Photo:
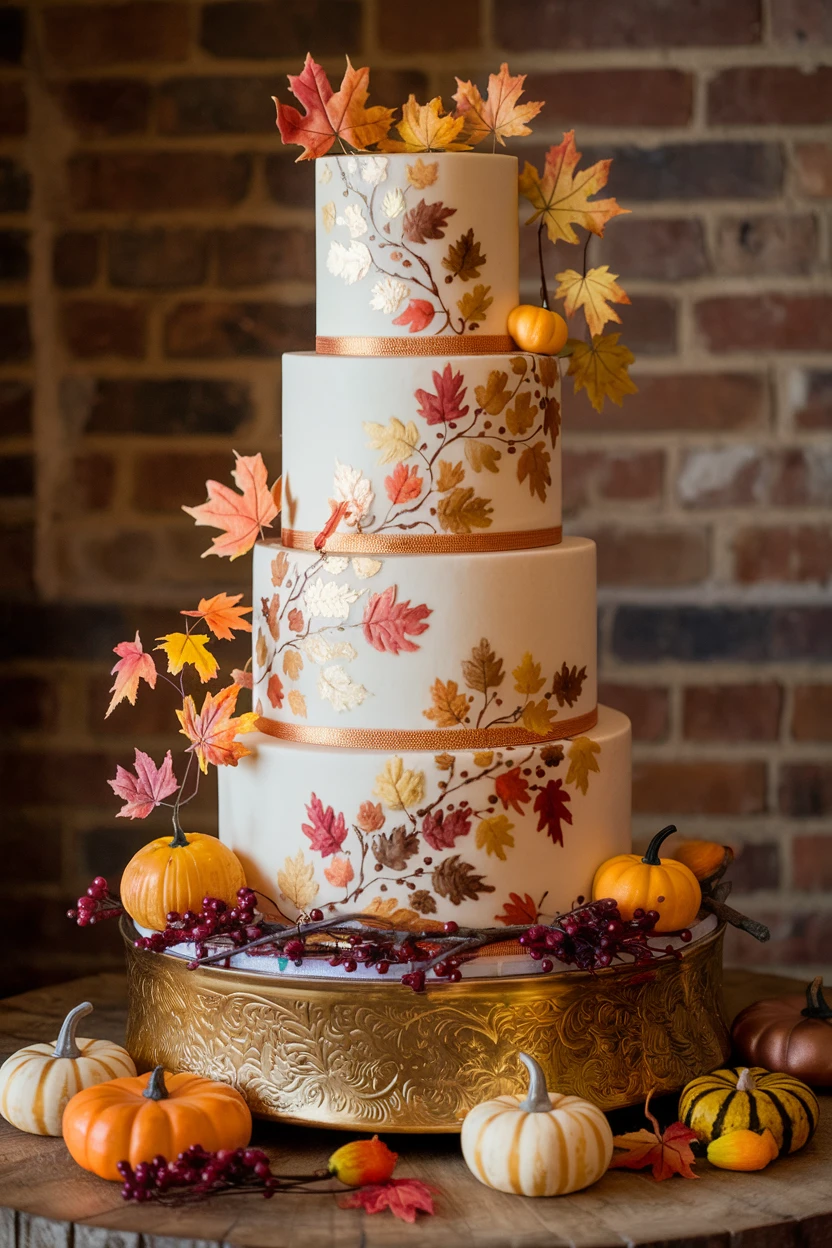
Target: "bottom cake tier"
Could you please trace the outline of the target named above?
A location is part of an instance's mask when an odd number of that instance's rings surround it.
[[[598,723],[589,735],[534,746],[439,753],[412,751],[390,754],[383,751],[303,745],[256,733],[244,738],[252,753],[233,768],[219,768],[220,839],[240,857],[248,883],[292,919],[314,907],[329,913],[364,912],[395,920],[397,926],[421,929],[453,919],[461,925],[480,927],[525,922],[562,913],[590,894],[594,871],[605,858],[630,851],[630,720],[611,708],[599,707]]]

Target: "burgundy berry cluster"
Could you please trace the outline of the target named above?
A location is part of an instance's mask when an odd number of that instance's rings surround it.
[[[170,1163],[162,1154],[133,1166],[127,1161],[118,1162],[117,1169],[123,1181],[121,1193],[124,1200],[138,1203],[163,1200],[167,1196],[170,1200],[197,1199],[229,1190],[261,1191],[266,1199],[287,1182],[273,1175],[267,1155],[259,1149],[250,1148],[209,1152],[196,1143]]]
[[[136,948],[158,952],[182,943],[194,943],[197,960],[207,953],[206,941],[224,937],[237,949],[262,936],[262,931],[255,913],[257,895],[250,888],[242,887],[237,892],[235,905],[229,906],[224,900],[208,896],[204,897],[200,911],[187,910],[180,914],[172,910],[166,916],[166,926],[164,930],[134,941]]]
[[[603,899],[577,909],[564,916],[555,926],[534,925],[519,937],[519,943],[524,946],[532,959],[540,962],[542,972],[553,970],[554,960],[584,970],[604,969],[622,955],[629,955],[635,965],[644,965],[659,956],[677,953],[670,944],[660,948],[649,944],[649,938],[661,916],[656,910],[635,909],[632,920],[623,919],[614,899]],[[686,942],[692,938],[689,931],[680,932],[681,939]]]
[[[85,893],[77,899],[76,906],[67,911],[67,917],[77,923],[79,927],[91,926],[103,921],[119,917],[124,911],[118,900],[109,894],[107,879],[97,875],[88,887]]]

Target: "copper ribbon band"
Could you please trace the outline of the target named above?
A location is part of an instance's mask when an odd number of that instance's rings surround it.
[[[328,355],[403,357],[424,356],[451,356],[511,353],[517,350],[514,342],[509,335],[487,335],[451,336],[436,335],[430,338],[405,337],[339,336],[316,336],[316,353]]]
[[[284,723],[260,717],[257,723],[258,730],[279,739],[320,746],[391,751],[423,750],[436,751],[515,747],[542,744],[580,734],[596,726],[598,715],[597,707],[591,711],[553,724],[550,732],[543,737],[515,726],[501,726],[482,729],[398,730],[319,727]]]
[[[555,526],[544,529],[500,533],[442,534],[405,534],[395,533],[350,535],[335,533],[327,538],[321,553],[341,553],[353,555],[442,554],[520,550],[558,545],[562,540],[562,526]],[[284,528],[281,535],[282,545],[286,548],[309,551],[315,550],[316,533]]]

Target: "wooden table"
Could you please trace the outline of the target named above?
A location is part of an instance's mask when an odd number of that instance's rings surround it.
[[[333,1195],[278,1195],[269,1203],[256,1196],[221,1198],[189,1208],[174,1209],[123,1204],[117,1185],[94,1178],[74,1165],[61,1140],[21,1134],[0,1119],[0,1248],[212,1248],[216,1245],[261,1248],[541,1248],[574,1244],[578,1248],[621,1248],[644,1244],[684,1248],[828,1248],[832,1245],[832,1097],[822,1103],[821,1124],[814,1142],[794,1157],[781,1160],[762,1173],[746,1175],[717,1171],[701,1159],[698,1183],[675,1178],[658,1185],[645,1173],[612,1171],[590,1190],[562,1198],[533,1200],[494,1193],[477,1182],[464,1167],[456,1137],[397,1137],[390,1142],[401,1155],[397,1175],[418,1177],[440,1188],[436,1216],[407,1226],[386,1213],[369,1217],[359,1211],[339,1209]],[[67,1009],[86,998],[96,1006],[93,1035],[122,1041],[125,1006],[123,978],[109,973],[0,1001],[0,1061],[27,1042],[53,1039]],[[337,1134],[263,1123],[256,1126],[255,1141],[273,1156],[278,1173],[308,1173],[320,1167],[344,1138]],[[758,997],[796,991],[795,982],[765,975],[727,972],[726,995],[731,1015]],[[616,1131],[641,1124],[631,1121],[614,1121]],[[674,1108],[671,1101],[662,1116],[669,1122]]]

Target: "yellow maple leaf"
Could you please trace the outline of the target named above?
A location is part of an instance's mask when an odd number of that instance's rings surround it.
[[[477,848],[485,849],[488,855],[494,855],[502,861],[506,859],[505,849],[514,846],[514,838],[509,834],[514,826],[503,813],[485,818],[479,823],[475,834]]]
[[[284,653],[283,662],[282,666],[284,674],[292,680],[297,680],[303,668],[303,658],[299,651],[289,647]]]
[[[438,466],[439,470],[435,488],[440,493],[448,492],[461,483],[466,473],[461,462],[454,465],[447,461],[440,460]]]
[[[277,874],[277,883],[283,897],[300,912],[306,911],[319,891],[319,887],[314,878],[314,865],[305,859],[303,849],[299,849],[294,857],[287,856],[282,867]]]
[[[296,716],[307,718],[307,710],[306,699],[298,690],[289,690],[287,697],[290,709]]]
[[[400,906],[397,898],[384,898],[377,896],[369,901],[362,911],[362,916],[371,919],[375,918],[385,920],[384,926],[391,924],[394,928],[415,931],[440,931],[445,926],[443,922],[424,918],[416,911],[410,908]]]
[[[491,287],[481,284],[477,284],[472,291],[465,293],[457,302],[457,306],[464,321],[471,323],[480,323],[486,319],[488,308],[493,304],[493,299],[489,294]]]
[[[376,778],[374,795],[380,798],[390,810],[405,810],[410,807],[418,806],[425,796],[425,777],[423,772],[405,769],[402,758],[397,756],[387,760],[383,770]]]
[[[486,385],[475,387],[475,394],[478,405],[488,414],[494,416],[499,415],[512,395],[506,389],[508,381],[508,374],[500,370],[493,370],[489,373]]]
[[[401,141],[385,138],[379,143],[379,150],[391,152],[454,151],[470,150],[470,144],[457,140],[465,122],[464,117],[457,118],[449,114],[445,114],[441,97],[434,97],[427,105],[420,105],[412,93],[402,108],[402,117],[396,127]]]
[[[541,675],[541,667],[540,663],[535,662],[530,652],[525,652],[520,663],[512,672],[515,679],[515,689],[518,693],[528,696],[532,696],[541,690],[547,681]]]
[[[556,716],[557,712],[550,709],[545,698],[536,703],[530,701],[523,709],[522,722],[527,731],[542,736],[547,735],[551,729],[553,720]]]
[[[381,452],[378,463],[382,464],[405,461],[410,458],[420,443],[420,434],[414,422],[410,421],[406,425],[396,417],[391,417],[387,425],[374,422],[363,422],[363,429],[369,440],[370,447]]]
[[[534,166],[526,162],[519,180],[519,193],[530,201],[535,211],[526,224],[544,218],[549,238],[555,243],[560,239],[576,244],[580,240],[571,225],[577,224],[599,236],[603,235],[604,224],[615,216],[630,211],[620,207],[614,198],[590,202],[590,197],[606,185],[612,160],[603,160],[576,175],[575,170],[582,157],[575,147],[574,131],[564,133],[562,144],[551,146],[546,156],[542,178]]]
[[[475,529],[484,529],[490,527],[492,522],[490,500],[476,496],[473,489],[457,487],[449,493],[445,494],[438,500],[437,517],[443,530],[455,533],[469,533]]]
[[[526,135],[531,132],[527,122],[536,116],[543,106],[543,102],[528,102],[519,105],[518,100],[523,91],[526,75],[510,76],[507,63],[502,62],[499,74],[489,74],[487,96],[484,100],[477,86],[471,81],[464,82],[457,77],[458,92],[453,97],[457,104],[457,116],[463,116],[465,124],[464,135],[474,146],[490,135],[503,146],[505,137]]]
[[[494,756],[494,751],[478,751],[474,753],[473,758],[474,765],[481,768],[485,768],[490,767],[493,762]]]
[[[483,439],[477,438],[465,438],[465,456],[474,471],[478,473],[485,470],[495,474],[499,473],[498,463],[502,456],[501,452]]]
[[[527,389],[516,396],[513,405],[508,407],[506,413],[506,423],[511,433],[517,436],[521,435],[533,426],[538,414],[537,408],[532,406],[532,395]]]
[[[588,778],[590,772],[600,773],[600,768],[595,755],[601,752],[601,745],[587,737],[583,736],[573,739],[568,754],[569,766],[565,781],[566,785],[572,783],[585,795],[588,788]]]
[[[578,340],[569,340],[568,345],[572,348],[569,360],[568,375],[573,377],[575,393],[585,388],[594,410],[600,412],[607,397],[620,406],[625,395],[637,392],[637,388],[627,372],[635,358],[629,348],[618,342],[620,335],[615,333],[605,336],[595,335],[590,345]]]
[[[590,335],[598,335],[609,320],[621,324],[621,319],[608,301],[629,305],[631,301],[625,291],[617,282],[617,274],[610,273],[608,265],[592,268],[584,276],[571,268],[556,275],[559,285],[555,296],[563,299],[567,317],[572,317],[579,308],[583,308]]]
[[[438,175],[438,161],[426,163],[422,161],[421,157],[417,157],[413,165],[406,165],[406,171],[407,179],[410,185],[417,189],[424,189],[436,182]]]
[[[219,669],[219,665],[213,655],[205,648],[210,639],[207,634],[200,634],[175,632],[155,639],[161,643],[154,649],[164,651],[168,660],[168,673],[174,675],[178,674],[187,663],[193,665],[199,675],[201,683],[205,683],[215,677]]]
[[[469,705],[467,696],[459,691],[457,683],[451,679],[447,683],[437,678],[431,688],[432,706],[429,710],[423,712],[424,717],[435,722],[438,727],[456,727],[464,723],[468,715]]]

